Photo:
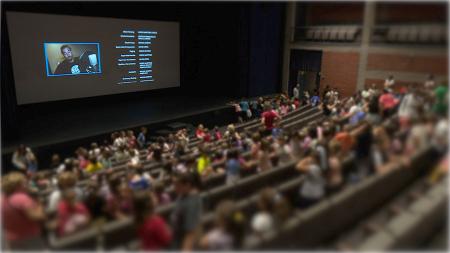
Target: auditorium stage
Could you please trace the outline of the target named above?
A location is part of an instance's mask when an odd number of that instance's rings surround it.
[[[20,136],[17,140],[7,143],[2,142],[2,168],[9,167],[11,154],[21,142],[34,149],[38,156],[48,157],[53,152],[57,152],[63,155],[72,153],[78,145],[88,144],[92,141],[101,141],[109,138],[109,134],[113,131],[132,128],[136,129],[141,126],[149,126],[149,135],[155,135],[154,130],[162,127],[171,122],[180,122],[194,124],[206,121],[213,125],[220,121],[229,122],[234,110],[228,103],[233,98],[221,97],[198,97],[177,95],[169,98],[165,96],[131,102],[127,101],[117,101],[117,103],[105,105],[100,104],[88,104],[81,108],[74,108],[75,111],[82,111],[83,113],[68,112],[64,115],[40,114],[33,118],[21,119],[22,123],[18,130]],[[47,165],[47,160],[42,162]]]

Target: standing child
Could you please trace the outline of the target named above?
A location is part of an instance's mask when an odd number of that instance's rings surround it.
[[[165,222],[164,219],[154,213],[154,203],[152,198],[148,191],[140,191],[135,194],[133,203],[134,207],[135,217],[135,223],[137,227],[137,233],[141,244],[141,248],[146,251],[150,251],[161,250],[169,245],[172,238],[172,235]]]

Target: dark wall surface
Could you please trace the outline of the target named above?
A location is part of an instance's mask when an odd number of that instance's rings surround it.
[[[3,2],[2,7],[1,68],[2,146],[20,141],[26,144],[29,133],[58,124],[62,125],[56,131],[68,131],[73,121],[86,120],[86,128],[91,124],[114,123],[114,117],[140,117],[141,113],[151,114],[151,110],[159,110],[165,106],[160,104],[162,99],[169,104],[176,104],[179,97],[201,100],[202,97],[235,98],[273,93],[281,90],[281,79],[282,35],[284,24],[284,3],[264,3],[176,2]],[[18,106],[16,102],[7,27],[4,13],[9,10],[40,13],[106,17],[180,22],[181,87],[150,91],[33,104]],[[119,105],[128,108],[118,116],[114,112]],[[141,106],[144,102],[145,108]]]

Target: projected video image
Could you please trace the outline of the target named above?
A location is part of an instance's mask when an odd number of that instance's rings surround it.
[[[69,75],[92,74],[97,74],[101,73],[101,67],[100,48],[99,43],[97,43],[57,42],[59,43],[44,43],[47,76],[60,76]]]
[[[180,26],[178,22],[124,19],[47,14],[7,11],[6,15],[9,34],[12,64],[17,101],[18,105],[34,103],[144,91],[176,87],[180,87]],[[52,29],[47,28],[53,23]],[[30,23],[34,24],[31,29]]]

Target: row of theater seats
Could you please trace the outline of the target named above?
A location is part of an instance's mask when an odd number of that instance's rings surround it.
[[[283,122],[290,122],[289,119],[297,119],[301,115],[302,117],[309,116],[320,111],[318,108],[313,108],[309,105],[301,107],[297,110],[291,112],[284,116],[282,120],[283,124],[286,124]],[[256,119],[237,125],[235,129],[239,132],[246,131],[254,131],[258,129],[262,125],[260,119]],[[191,148],[199,144],[202,141],[198,139],[195,139],[189,142],[188,147]],[[148,154],[148,150],[144,149],[140,149],[140,158],[145,161],[145,158]],[[119,162],[112,158],[113,165],[116,166],[125,164],[127,162]],[[213,144],[219,144],[223,142],[223,141],[218,141]],[[188,154],[181,158],[187,158]]]
[[[391,25],[389,26],[380,28],[376,28],[375,32],[379,31],[383,34],[382,37],[384,41],[395,43],[441,43],[447,41],[447,29],[445,25]],[[362,29],[358,26],[315,26],[306,28],[304,39],[312,41],[326,41],[347,42],[351,42],[356,40]]]
[[[178,122],[169,124],[169,127],[172,128],[172,131],[165,131],[163,135],[155,136],[150,136],[148,144],[152,142],[156,142],[157,138],[163,136],[167,137],[168,134],[175,134],[177,129],[181,129],[179,128],[191,126],[192,125],[183,123]],[[252,124],[256,124],[260,122],[260,119],[255,119],[253,120],[238,124],[236,124],[236,130],[241,129],[246,126],[248,126]],[[201,140],[197,139],[194,133],[192,133],[188,136],[190,137],[189,148],[193,147],[201,142]],[[112,158],[112,163],[113,167],[118,167],[122,165],[124,166],[128,161],[116,161],[115,158]],[[301,108],[297,110],[289,112],[288,115],[293,115],[306,109],[312,107],[308,105]],[[140,159],[144,161],[148,153],[146,149],[140,149]],[[280,94],[269,94],[271,95],[261,96],[261,98],[266,99],[273,99]],[[252,98],[255,99],[257,98]]]
[[[355,249],[359,248],[375,233],[381,231],[382,227],[390,221],[390,220],[403,211],[414,201],[415,201],[420,192],[426,191],[427,185],[425,179],[420,179],[411,186],[401,192],[391,200],[387,202],[378,210],[376,210],[370,216],[359,223],[353,228],[339,236],[335,241],[331,242],[328,246],[330,248],[336,248],[340,250],[349,249]]]
[[[394,25],[388,27],[386,32],[385,39],[389,42],[414,43],[439,43],[447,41],[447,30],[446,26],[438,25]]]
[[[316,119],[321,115],[321,111],[317,108],[314,108],[308,105],[291,112],[283,117],[282,122],[284,124],[289,124],[290,127],[297,125],[305,119],[313,119],[310,117],[315,117]],[[236,126],[236,131],[240,132],[245,131],[243,130],[252,132],[257,130],[261,125],[260,120],[256,118],[256,120]],[[154,162],[146,161],[146,157],[148,154],[147,150],[144,149],[140,151],[140,158],[143,162],[144,169],[151,168],[155,168],[162,165],[158,163]],[[126,162],[118,162],[113,159],[113,164],[115,171],[124,170],[126,169]],[[222,144],[225,140],[220,140],[211,144],[215,145],[211,148],[211,151],[215,151],[216,149],[220,148],[220,144]],[[195,158],[199,154],[194,152],[193,153],[187,154],[181,157],[180,159],[184,159]],[[193,144],[189,143],[190,149],[201,142],[200,141],[195,141]]]
[[[179,130],[184,128],[188,129],[189,132],[191,132],[190,137],[191,141],[190,143],[198,141],[201,141],[196,138],[195,133],[196,128],[191,124],[187,124],[182,122],[174,122],[169,124],[165,127],[155,131],[155,135],[150,136],[149,138],[152,142],[156,142],[159,136],[167,136],[170,134],[174,134]],[[258,97],[250,98],[247,100],[250,101],[255,100],[261,98],[265,100],[270,100],[274,99],[279,96],[279,93],[274,93],[276,94],[271,94],[263,96]],[[234,101],[238,103],[241,101]],[[227,105],[231,105],[230,103]]]
[[[316,107],[312,107],[308,105],[291,112],[283,117],[282,122],[288,124],[290,129],[293,129],[295,127],[302,127],[304,124],[303,123],[321,119],[322,115],[321,111]],[[156,162],[146,161],[146,157],[149,152],[146,149],[140,150],[140,158],[143,162],[142,163],[144,171],[147,171],[154,175],[158,173],[162,168],[163,164]],[[256,130],[261,124],[259,119],[246,123],[241,126],[236,127],[242,132],[244,129],[248,131],[252,130]],[[118,162],[113,160],[113,170],[116,172],[121,172],[125,173],[127,169],[126,162]],[[222,177],[218,176],[213,177],[205,183],[206,187],[211,187],[223,182]],[[190,153],[192,154],[187,154],[182,157],[183,159],[194,158],[199,154],[195,153]],[[49,189],[38,193],[42,196],[46,196],[50,194],[53,189]],[[87,179],[79,182],[78,185],[82,187],[86,186],[89,180]],[[213,147],[211,151],[215,151],[216,149],[220,148],[220,144],[224,141],[217,141],[215,147]],[[213,167],[223,166],[223,164],[213,164]],[[244,158],[247,158],[250,154],[248,153],[243,155]]]
[[[306,106],[305,107],[300,109],[299,113],[287,115],[283,117],[283,119],[281,122],[283,129],[288,131],[291,130],[296,127],[299,120],[316,119],[316,120],[322,115],[323,115],[321,110],[316,107]],[[252,133],[258,131],[258,129],[263,125],[260,123],[245,127],[245,131]]]
[[[224,185],[201,193],[204,205],[204,210],[205,214],[202,219],[201,226],[207,231],[214,223],[214,208],[216,204],[225,199],[232,199],[237,203],[236,208],[242,212],[244,216],[250,218],[257,211],[258,207],[259,190],[269,186],[274,187],[278,192],[292,201],[296,198],[299,188],[304,180],[304,176],[298,176],[298,172],[295,169],[296,162],[289,162],[271,170],[247,177],[232,185]],[[94,228],[81,235],[64,238],[55,242],[54,246],[59,250],[68,250],[93,249],[96,243],[101,244],[101,248],[105,250],[137,250],[137,243],[132,218],[124,220],[116,221],[106,224],[101,230],[101,239],[95,236],[98,230]],[[168,219],[175,205],[171,204],[157,209],[157,213],[166,219]],[[354,170],[354,158],[349,157],[344,163],[344,170]],[[246,231],[250,231],[249,223],[247,223]]]
[[[295,162],[290,162],[272,170],[249,176],[232,185],[224,186],[225,176],[220,174],[221,181],[216,181],[215,188],[209,189],[204,189],[201,195],[203,199],[206,214],[201,222],[205,228],[212,226],[214,218],[213,207],[221,200],[225,198],[231,198],[238,202],[237,206],[248,218],[257,210],[258,191],[265,186],[272,186],[285,196],[291,196],[290,199],[295,198],[299,187],[303,181],[303,177],[295,177],[296,172],[294,168]],[[53,249],[62,250],[95,249],[99,244],[102,249],[136,250],[137,245],[133,223],[131,219],[111,222],[99,228],[93,228],[80,234],[70,236],[63,238],[49,238]],[[156,209],[158,214],[167,219],[173,209],[173,204]],[[355,169],[354,159],[348,158],[344,164],[344,172]],[[301,119],[299,123],[299,128],[310,122],[310,120]]]
[[[250,215],[257,210],[258,190],[267,186],[285,185],[280,182],[287,181],[292,178],[295,178],[297,184],[290,187],[291,192],[296,193],[304,177],[293,177],[296,172],[294,168],[294,163],[290,163],[265,173],[257,174],[233,185],[222,186],[208,191],[203,191],[201,194],[203,200],[205,213],[201,222],[203,227],[208,228],[212,226],[214,222],[214,213],[213,206],[225,198],[232,199],[238,203],[236,207],[244,212],[244,215]],[[118,250],[137,250],[132,248],[136,243],[136,235],[132,218],[127,219],[108,223],[102,229],[102,249],[107,250],[115,249]],[[78,240],[72,240],[69,245],[66,237],[58,242],[60,247],[65,242],[64,248],[58,248],[58,250],[69,249],[77,250],[82,249],[94,249],[96,241],[98,244],[100,240],[93,240],[92,236],[97,232],[95,228],[87,232],[88,236],[78,236]],[[170,215],[175,205],[173,204],[157,209],[157,213],[168,220]]]
[[[256,170],[234,184],[230,185],[225,185],[225,174],[215,176],[213,180],[208,180],[201,194],[204,204],[204,211],[209,212],[209,215],[205,215],[203,222],[205,225],[212,224],[213,216],[213,209],[215,205],[226,197],[231,198],[237,201],[241,200],[241,205],[237,206],[244,206],[256,208],[256,204],[257,191],[263,187],[268,186],[282,185],[283,182],[294,177],[297,173],[294,168],[295,162],[279,165],[279,167],[274,169],[256,174]],[[116,247],[125,245],[130,242],[134,246],[136,238],[132,218],[123,220],[110,222],[102,226],[95,226],[83,232],[61,238],[57,238],[52,235],[49,238],[51,248],[55,250],[79,250],[84,249],[89,250],[96,249],[99,244],[102,249],[112,249]],[[173,203],[168,205],[158,208],[156,212],[167,220],[174,207]],[[299,128],[311,122],[312,118],[306,119],[300,118],[297,122]]]
[[[322,225],[316,223],[323,220],[328,228],[327,219],[322,218],[337,215],[347,215],[335,224],[331,223],[331,231],[342,229],[342,222],[348,224],[353,222],[373,208],[391,196],[420,173],[417,168],[426,167],[426,158],[433,160],[433,150],[428,150],[413,159],[413,163],[416,169],[404,170],[396,170],[384,175],[378,175],[369,178],[357,185],[351,185],[339,194],[327,200],[322,201],[318,206],[293,216],[287,227],[292,228],[300,221],[303,225],[307,224],[307,229],[302,233],[302,240],[306,240],[305,244],[300,246],[310,246],[318,242],[317,239],[324,239],[319,230]],[[244,196],[243,200],[236,199],[238,208],[249,217],[257,210],[257,192],[245,199],[247,191],[255,187],[275,186],[278,191],[289,198],[296,195],[299,187],[303,181],[303,177],[293,177],[288,175],[293,171],[294,162],[275,169],[240,182],[231,187],[220,187],[201,194],[206,202],[218,201],[226,196]],[[104,226],[77,235],[78,239],[73,237],[59,240],[57,249],[94,249],[98,244],[103,249],[113,249],[118,246],[122,249],[136,249],[137,244],[131,219],[108,223]],[[167,218],[173,208],[172,204],[158,209],[159,214]],[[202,222],[205,227],[210,226],[213,220],[213,213],[209,212],[204,217]],[[247,239],[246,247],[252,249],[262,241]],[[352,170],[355,166],[351,159],[345,163],[344,170]],[[317,210],[323,211],[324,207],[328,210],[317,217]],[[205,204],[206,210],[210,210],[214,205]],[[283,249],[289,248],[287,243],[281,243]],[[316,241],[311,242],[309,234],[313,235]],[[345,210],[355,208],[350,214]],[[329,213],[331,209],[338,213]],[[282,182],[272,179],[279,178]],[[298,239],[291,238],[291,242]],[[295,232],[290,234],[299,235]],[[299,246],[295,243],[294,247]]]
[[[422,181],[410,189],[407,193],[395,200],[396,206],[391,206],[391,213],[396,214],[385,222],[368,236],[355,247],[359,250],[367,251],[376,250],[386,251],[391,250],[412,250],[418,247],[429,238],[429,235],[433,234],[437,229],[445,223],[445,216],[447,215],[448,197],[448,178],[445,178],[437,184],[432,187],[424,187],[424,182]]]
[[[438,161],[439,153],[431,147],[425,150],[419,151],[412,159],[411,166],[408,168],[399,167],[384,174],[377,174],[362,181],[354,185],[349,185],[342,191],[333,196],[323,200],[315,206],[295,215],[281,228],[261,237],[247,237],[244,248],[246,250],[271,250],[320,249],[343,232],[354,226],[377,209],[403,189],[419,178],[426,172],[433,167],[431,161]],[[407,227],[400,231],[405,234],[412,233],[421,233],[426,231],[417,230],[417,227]],[[427,222],[427,217],[424,216],[414,220],[422,223]],[[390,238],[401,245],[401,238]],[[372,244],[373,248],[380,250],[376,244]]]
[[[283,124],[287,124],[289,119],[298,119],[299,115],[305,116],[303,113],[309,112],[307,113],[317,112],[319,108],[314,108],[310,105],[305,105],[284,115],[282,120]],[[262,126],[260,117],[256,119],[250,120],[246,122],[239,124],[235,126],[235,130],[238,132],[242,132],[246,131],[251,132],[256,131],[258,128]],[[188,147],[193,147],[201,142],[201,140],[197,139],[189,142]]]
[[[352,25],[350,26],[319,26],[311,27],[307,28],[305,36],[306,40],[319,41],[331,41],[350,42],[355,41],[357,37],[361,30],[360,26]]]

